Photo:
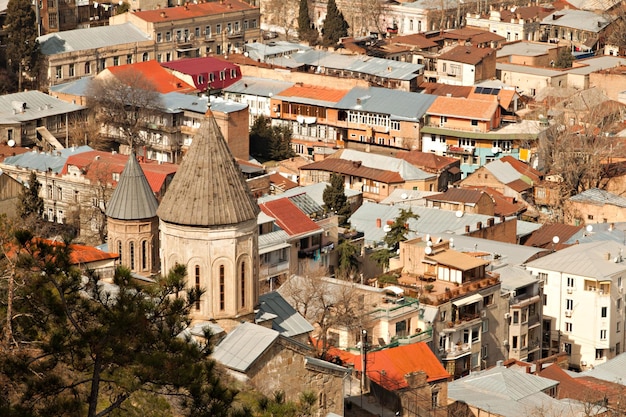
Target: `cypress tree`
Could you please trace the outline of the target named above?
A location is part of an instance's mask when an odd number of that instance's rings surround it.
[[[18,74],[20,68],[32,76],[36,73],[37,62],[39,55],[39,45],[36,39],[38,34],[36,16],[30,1],[28,0],[9,0],[7,7],[7,13],[6,20],[7,26],[5,31],[7,39],[6,56],[9,66],[14,73]]]
[[[323,44],[326,46],[332,46],[337,44],[342,37],[346,37],[348,34],[348,30],[349,26],[344,17],[337,7],[335,0],[329,0],[327,7],[326,19],[325,19],[322,32],[323,36]]]

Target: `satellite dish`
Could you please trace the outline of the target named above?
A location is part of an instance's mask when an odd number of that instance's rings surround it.
[[[586,231],[590,233],[593,231],[593,226],[591,225],[587,225],[586,227]]]
[[[384,233],[385,232],[389,232],[391,229],[390,225],[386,224],[383,228]]]
[[[248,51],[244,52],[243,56],[244,54],[244,57],[248,58],[246,57],[249,57],[249,53],[247,52]]]
[[[428,246],[425,249],[425,253],[428,255],[432,254],[433,250],[432,251],[432,247]]]
[[[404,199],[404,200],[408,198],[408,197],[407,193],[402,193],[400,197],[402,198],[400,199]]]
[[[426,234],[425,239],[427,240],[425,241],[430,241],[431,239],[431,238],[430,234]]]
[[[455,212],[455,214],[457,218],[459,218],[463,217],[463,213],[464,215],[463,211],[459,210]]]
[[[433,245],[434,244],[430,241],[427,242],[427,247],[432,247]]]
[[[552,242],[555,244],[558,244],[560,240],[559,236],[555,236],[552,238]]]
[[[491,150],[493,154],[495,154],[499,153],[499,148],[497,147],[491,147],[493,148]]]
[[[13,139],[9,139],[9,142],[8,140],[7,145],[9,145],[9,148],[11,148],[15,146],[15,141]]]

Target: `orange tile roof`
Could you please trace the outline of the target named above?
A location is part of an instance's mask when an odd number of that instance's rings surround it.
[[[473,65],[480,63],[485,58],[495,53],[495,50],[491,48],[479,48],[471,46],[458,46],[442,54],[438,58],[439,60],[443,60],[463,63]]]
[[[393,391],[409,387],[404,377],[408,374],[414,372],[422,371],[426,373],[428,382],[447,380],[451,378],[450,374],[443,367],[426,343],[422,342],[367,353],[367,363],[366,368],[367,376],[373,381],[379,384],[388,390]],[[355,369],[360,371],[362,367],[360,356],[356,356],[354,360]],[[384,377],[380,376],[384,370]]]
[[[501,162],[507,162],[517,171],[521,174],[526,176],[531,179],[534,183],[539,181],[542,175],[540,172],[524,162],[517,159],[509,155],[507,155],[501,158]]]
[[[517,192],[521,192],[532,188],[532,186],[520,179],[507,183],[506,185],[512,189]]]
[[[217,1],[195,4],[191,3],[186,5],[158,9],[133,12],[134,15],[147,22],[159,23],[160,22],[168,22],[185,19],[199,18],[211,15],[216,15],[226,13],[234,13],[258,8],[251,5],[243,1],[230,0],[224,1]]]
[[[293,181],[292,181],[278,173],[274,173],[270,174],[270,182],[278,187],[283,190],[288,190],[294,188],[298,186],[298,184]]]
[[[504,196],[503,194],[496,190],[490,187],[482,186],[462,186],[465,188],[470,188],[484,191],[485,192],[490,195],[495,203],[494,210],[494,215],[499,216],[513,216],[525,211],[526,208],[524,204],[520,202],[513,202],[512,198]]]
[[[164,68],[155,60],[140,62],[117,66],[113,66],[106,68],[114,75],[118,75],[130,71],[136,71],[141,73],[149,81],[153,84],[158,92],[162,94],[173,92],[188,93],[197,91],[195,87],[188,84],[172,74]]]
[[[5,158],[12,156],[20,155],[21,154],[32,151],[32,149],[17,146],[11,147],[9,146],[5,143],[1,143],[0,146],[0,161],[4,161]]]
[[[508,108],[516,93],[515,90],[509,89],[500,89],[497,96],[492,95],[488,94],[481,94],[475,92],[475,87],[472,87],[472,92],[468,96],[468,98],[473,99],[495,101],[499,101],[500,106],[504,108]]]
[[[337,89],[307,85],[295,85],[277,94],[277,96],[311,99],[336,103],[340,101],[350,90]]]
[[[432,115],[441,115],[466,119],[489,120],[493,117],[498,107],[497,102],[478,100],[474,100],[465,98],[440,96],[436,98],[426,113]]]
[[[332,172],[364,178],[389,184],[396,183],[404,183],[405,181],[398,172],[389,171],[381,169],[367,167],[351,161],[337,158],[326,158],[326,159],[319,161],[300,167],[301,170],[319,170],[328,172]]]
[[[78,265],[82,264],[86,264],[98,261],[115,259],[119,258],[119,255],[115,253],[111,253],[102,251],[94,247],[76,244],[71,244],[70,246],[72,250],[70,257],[72,264]]]
[[[128,155],[114,154],[102,151],[91,151],[69,156],[61,172],[62,176],[68,173],[68,166],[73,165],[83,170],[85,176],[94,183],[101,181],[105,181],[110,184],[115,185],[117,182],[113,180],[113,173],[121,174],[125,166],[128,159]],[[140,160],[140,165],[143,170],[153,192],[159,193],[165,183],[168,176],[176,173],[179,165],[168,163],[164,163],[160,164],[155,161],[150,161],[146,162]]]
[[[316,231],[322,231],[322,229],[305,214],[292,202],[287,197],[260,204],[259,206],[264,213],[274,218],[279,227],[292,237]]]

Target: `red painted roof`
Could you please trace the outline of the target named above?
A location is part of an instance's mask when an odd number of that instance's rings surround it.
[[[149,81],[153,84],[158,92],[164,94],[172,92],[188,93],[197,91],[195,87],[190,85],[173,75],[164,68],[155,60],[140,62],[117,66],[113,66],[106,68],[114,75],[118,75],[128,71],[133,71],[140,72]]]
[[[522,202],[514,202],[512,198],[504,196],[503,194],[493,188],[484,186],[463,186],[463,188],[470,188],[484,191],[485,192],[490,195],[495,203],[494,210],[494,215],[499,216],[513,216],[525,211],[526,207]]]
[[[139,11],[132,13],[136,16],[145,21],[154,23],[175,21],[185,19],[201,18],[211,15],[230,13],[234,13],[258,8],[251,5],[243,1],[229,0],[224,1],[214,1],[205,3],[181,5],[182,6],[164,8],[152,10]]]
[[[469,46],[458,46],[440,55],[437,59],[448,61],[465,63],[471,65],[477,65],[484,59],[490,55],[495,54],[495,50],[491,48],[480,48]]]
[[[266,214],[274,218],[279,227],[289,234],[291,237],[312,232],[319,230],[321,232],[322,229],[305,214],[293,203],[287,197],[260,204],[261,210]]]
[[[207,91],[210,78],[209,74],[213,74],[213,81],[211,83],[211,89],[222,89],[231,85],[241,79],[242,75],[239,66],[234,63],[221,59],[213,57],[199,57],[167,62],[160,64],[164,67],[191,76],[196,88],[201,91]],[[219,73],[225,71],[223,78]],[[231,76],[234,69],[235,77]]]
[[[105,260],[116,259],[120,256],[115,253],[111,253],[102,251],[94,247],[76,244],[71,244],[70,246],[72,251],[70,257],[72,264],[78,265],[83,264],[87,264],[93,262]]]
[[[81,169],[84,175],[94,183],[105,181],[110,184],[114,185],[118,182],[113,180],[113,173],[121,174],[125,166],[128,159],[128,155],[114,154],[102,151],[91,151],[69,156],[61,172],[62,176],[68,174],[68,167],[71,165]],[[160,164],[156,161],[140,162],[140,165],[154,193],[159,193],[165,183],[168,176],[176,173],[179,165],[168,163],[164,163]]]
[[[298,186],[298,184],[283,176],[278,173],[273,173],[271,174],[270,175],[270,182],[278,187],[283,190],[288,190],[294,188]]]
[[[451,377],[425,342],[420,342],[416,343],[367,353],[367,376],[373,381],[391,391],[409,387],[404,377],[407,374],[414,372],[422,371],[426,373],[428,382],[447,380]],[[362,366],[360,356],[354,358],[355,369],[360,371]],[[384,377],[381,378],[381,374],[384,370]]]

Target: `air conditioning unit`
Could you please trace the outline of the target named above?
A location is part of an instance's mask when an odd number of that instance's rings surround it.
[[[566,310],[565,312],[565,316],[568,317],[572,317],[572,311],[570,310]]]
[[[487,312],[486,310],[482,310],[481,313],[481,317],[484,317],[482,318],[486,317]]]
[[[503,340],[502,344],[504,345],[502,346],[507,346],[509,345],[509,341],[507,340]]]
[[[510,317],[510,312],[509,314],[508,312],[504,314],[505,321],[506,319],[507,321]]]
[[[568,294],[572,294],[573,293],[573,289],[571,288],[567,288],[567,292]]]

